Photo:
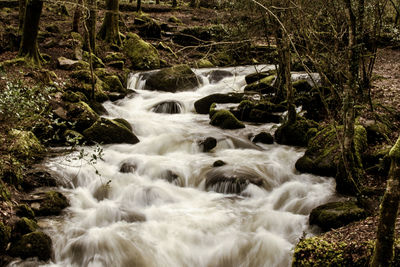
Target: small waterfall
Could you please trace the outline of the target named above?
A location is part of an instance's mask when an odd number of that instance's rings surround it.
[[[273,133],[275,124],[247,125],[242,129],[225,131],[210,125],[208,115],[195,114],[194,101],[211,94],[219,93],[242,92],[245,85],[245,75],[274,68],[271,66],[244,66],[232,68],[194,70],[203,84],[197,90],[173,93],[144,90],[147,73],[132,74],[128,81],[128,88],[137,92],[133,96],[104,104],[110,118],[123,117],[130,123],[140,142],[134,145],[118,144],[103,146],[104,157],[93,166],[76,158],[66,165],[64,157],[49,159],[47,166],[62,177],[66,186],[62,188],[72,204],[61,218],[48,218],[41,222],[54,241],[54,260],[47,266],[143,266],[147,267],[172,266],[200,266],[205,267],[220,266],[265,267],[290,265],[293,246],[304,233],[311,233],[308,223],[308,214],[313,208],[330,200],[334,195],[335,179],[297,173],[294,167],[296,160],[303,155],[305,150],[272,144],[252,143],[248,138],[261,131]],[[85,147],[87,154],[94,153],[93,148]]]

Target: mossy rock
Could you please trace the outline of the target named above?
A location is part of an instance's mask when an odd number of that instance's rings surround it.
[[[242,102],[243,94],[231,93],[228,94],[213,94],[200,99],[195,102],[194,105],[196,112],[200,114],[208,114],[211,106],[214,103],[238,103]]]
[[[125,61],[125,57],[123,53],[119,52],[112,52],[108,54],[107,54],[105,58],[104,57],[104,62],[109,63],[115,61]]]
[[[83,130],[89,127],[99,119],[99,115],[86,103],[82,101],[80,101],[76,103],[67,103],[66,107],[67,115],[67,120],[73,124],[73,128],[79,130],[77,131]]]
[[[310,129],[318,127],[318,125],[316,122],[304,119],[304,118],[299,117],[294,123],[289,123],[287,122],[283,124],[276,130],[275,135],[275,139],[277,143],[286,145],[295,146],[299,146],[303,147],[307,146],[309,139],[309,135],[307,134]]]
[[[105,94],[104,89],[108,89],[105,83],[98,78],[96,78],[95,86],[94,91],[94,96],[95,100],[99,102],[103,102],[109,100],[107,95]],[[80,83],[78,84],[73,84],[68,86],[66,90],[70,90],[74,92],[81,92],[85,95],[87,99],[91,99],[92,93],[92,84],[90,83]]]
[[[276,74],[276,71],[274,70],[270,70],[268,71],[258,72],[250,74],[245,76],[245,80],[247,84],[251,84],[261,80],[265,78],[269,77]]]
[[[179,24],[183,22],[182,21],[176,17],[174,16],[172,16],[168,18],[168,22]]]
[[[34,220],[23,217],[21,218],[15,222],[14,226],[13,224],[12,235],[13,239],[15,239],[19,238],[24,235],[35,231],[40,227],[38,225]]]
[[[45,148],[41,144],[34,134],[30,131],[22,131],[14,129],[8,135],[13,138],[13,143],[8,147],[9,151],[16,155],[27,158],[30,158],[40,156],[45,152]]]
[[[2,254],[5,250],[10,239],[11,235],[11,231],[10,227],[4,225],[2,221],[0,221],[0,254]]]
[[[293,88],[295,89],[297,93],[311,92],[312,87],[308,82],[308,81],[304,79],[300,79],[292,83]]]
[[[81,92],[74,92],[70,90],[66,90],[68,91],[64,91],[62,95],[62,100],[69,102],[76,103],[81,101],[86,102],[88,101],[87,97]]]
[[[145,85],[145,89],[149,90],[153,90],[171,92],[184,91],[191,90],[199,86],[199,82],[196,74],[192,71],[188,65],[178,65],[173,67],[163,69],[149,74]]]
[[[70,77],[78,80],[82,82],[89,83],[91,83],[92,79],[90,70],[84,69],[86,70],[76,70],[72,72],[71,71]],[[96,75],[94,72],[94,79],[96,79]]]
[[[0,178],[0,200],[5,201],[9,200],[11,195],[10,194],[9,190],[7,188],[2,180]]]
[[[88,140],[99,143],[105,144],[124,143],[135,144],[139,142],[139,140],[125,125],[115,121],[103,118],[101,118],[96,122],[89,128],[84,131],[83,134]]]
[[[389,136],[391,132],[389,126],[381,122],[377,121],[368,121],[364,124],[367,132],[367,137],[369,145],[370,144],[375,144],[380,143],[386,140],[389,140]]]
[[[104,68],[105,66],[105,65],[101,59],[94,54],[92,52],[91,56],[92,64],[93,64],[93,68]],[[85,51],[83,53],[83,59],[90,64],[90,61],[89,52]]]
[[[347,201],[345,202],[333,202],[322,205],[312,210],[310,214],[309,221],[310,225],[316,225],[320,227],[324,231],[341,227],[350,223],[354,221],[360,220],[366,218],[367,214],[366,211],[358,206],[355,201]]]
[[[66,144],[71,145],[83,144],[84,143],[86,139],[85,138],[82,134],[78,132],[73,130],[68,129],[66,130],[65,130],[62,136],[66,143]]]
[[[67,199],[64,195],[59,192],[54,191],[50,191],[43,194],[41,194],[39,199],[38,200],[35,205],[31,205],[36,215],[41,216],[59,215],[62,211],[64,208],[68,207],[69,203]]]
[[[128,58],[131,60],[132,66],[134,69],[143,70],[154,69],[160,67],[160,59],[157,50],[150,44],[141,39],[138,35],[132,33],[128,33],[127,38],[124,43],[123,49]]]
[[[88,69],[90,64],[82,60],[76,60],[68,59],[64,57],[59,57],[57,60],[59,68],[65,70],[75,70]]]
[[[270,133],[264,132],[260,132],[262,133],[257,134],[252,141],[252,142],[257,143],[259,142],[265,144],[273,144],[274,139],[272,135]]]
[[[126,120],[122,118],[115,118],[117,119],[113,119],[113,121],[117,122],[123,125],[127,128],[132,131],[133,130],[131,124]]]
[[[201,59],[196,62],[195,63],[196,68],[211,68],[215,67],[213,63],[210,60],[206,59]]]
[[[275,80],[275,75],[271,75],[264,78],[246,86],[244,89],[245,92],[252,91],[260,92],[264,94],[273,93],[275,92],[275,88],[272,86]]]
[[[118,76],[114,75],[108,75],[101,78],[101,80],[107,85],[108,89],[107,91],[112,92],[117,92],[124,93],[126,90],[123,86]]]
[[[245,128],[245,125],[236,118],[230,111],[226,110],[218,110],[212,115],[210,123],[211,125],[219,127],[223,129],[236,129]]]
[[[34,212],[28,205],[24,204],[19,204],[16,211],[17,216],[21,217],[25,217],[29,219],[33,219],[35,218],[35,214]]]
[[[46,261],[50,259],[52,254],[52,242],[51,238],[42,232],[37,231],[22,236],[20,240],[11,243],[10,250],[9,248],[8,254],[15,257],[19,257],[23,259],[34,257],[38,257],[39,260]]]

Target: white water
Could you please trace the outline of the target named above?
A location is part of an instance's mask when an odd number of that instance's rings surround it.
[[[259,150],[248,141],[249,134],[256,134],[262,131],[274,131],[274,124],[246,125],[245,129],[226,131],[209,125],[209,116],[196,114],[193,105],[194,101],[212,93],[239,92],[243,90],[245,75],[254,71],[254,67],[225,68],[235,76],[226,78],[216,84],[209,84],[206,74],[208,70],[197,71],[204,85],[194,91],[173,94],[140,90],[144,84],[137,73],[130,78],[129,87],[136,90],[138,94],[115,103],[105,103],[110,118],[123,117],[131,123],[134,133],[140,138],[140,143],[134,145],[122,144],[104,146],[104,157],[94,167],[79,160],[68,163],[62,157],[47,163],[50,168],[57,171],[64,180],[65,186],[62,190],[69,196],[71,204],[63,218],[44,221],[47,231],[52,236],[56,259],[49,266],[179,266],[255,266],[290,266],[293,246],[305,232],[310,232],[308,224],[308,213],[315,207],[326,202],[334,196],[334,179],[296,173],[294,166],[297,159],[304,153],[303,149],[275,145],[261,145]],[[264,178],[264,188],[251,184],[239,196],[205,191],[205,175],[215,160],[222,160],[228,164],[224,167],[233,171],[250,172]],[[182,106],[183,114],[162,114],[151,112],[153,106],[163,100],[178,100]],[[208,153],[201,152],[198,142],[208,136],[215,137],[218,141],[217,147]],[[134,163],[137,167],[133,173],[119,173],[121,163]],[[175,186],[162,178],[168,169],[179,176]],[[104,184],[110,181],[106,194]],[[95,167],[102,176],[96,175]],[[85,148],[87,153],[93,148]]]

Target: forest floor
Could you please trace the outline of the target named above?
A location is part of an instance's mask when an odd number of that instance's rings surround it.
[[[397,112],[400,112],[400,50],[388,48],[379,48],[374,69],[374,76],[371,94],[374,102],[390,107]],[[226,14],[214,9],[200,9],[196,10],[184,8],[177,10],[166,9],[162,12],[149,12],[150,17],[156,19],[161,23],[171,24],[169,21],[173,16],[182,22],[172,25],[178,29],[189,26],[202,26],[216,23],[222,19]],[[360,244],[364,241],[374,239],[377,222],[377,218],[374,216],[362,221],[353,223],[338,229],[325,233],[323,237],[327,240],[343,241]],[[39,44],[40,51],[49,55],[52,59],[42,67],[57,73],[57,84],[63,84],[69,79],[68,72],[57,68],[57,57],[62,56],[70,58],[74,52],[65,43],[63,38],[49,37],[45,42]],[[40,23],[43,31],[47,25],[57,25],[62,32],[56,36],[62,36],[70,31],[71,20],[72,16],[66,16],[58,13],[55,7],[46,7]],[[22,67],[12,69],[0,76],[0,90],[4,89],[8,80],[23,80],[25,84],[36,84],[38,70]],[[196,50],[173,45],[169,38],[164,38],[163,41],[167,42],[173,50],[177,52],[178,57],[173,57],[164,51],[160,52],[162,58],[172,65],[180,63],[193,62],[196,58]],[[21,199],[26,197],[26,193],[11,186],[9,188],[12,196],[10,202],[0,201],[0,213],[3,221],[7,221],[15,215],[15,206]],[[18,27],[18,8],[1,11],[0,24],[0,42],[5,34],[5,28]],[[128,11],[123,11],[121,16],[124,21],[121,31],[129,31],[133,24],[135,13]],[[9,50],[0,51],[0,62],[17,57],[17,47]],[[399,135],[398,126],[396,131],[391,131],[387,145],[392,145]],[[8,153],[7,142],[0,142],[0,157],[5,157]],[[6,121],[0,121],[0,139],[4,141],[5,133],[1,129],[7,129]],[[48,43],[53,38],[58,43],[52,47],[48,48]],[[152,44],[157,45],[159,40],[148,39]],[[385,188],[384,180],[377,186],[381,189]],[[103,17],[104,13],[100,11],[99,18]],[[397,233],[400,234],[400,228],[397,226]],[[99,19],[97,27],[101,25]],[[111,72],[116,71],[111,68]]]

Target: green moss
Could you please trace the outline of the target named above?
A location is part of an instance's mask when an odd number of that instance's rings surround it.
[[[218,110],[212,115],[210,124],[214,126],[217,126],[223,129],[236,129],[243,128],[246,126],[236,118],[230,111],[226,110]]]
[[[397,161],[400,159],[400,137],[399,137],[395,144],[392,148],[389,153],[389,156],[393,159]]]
[[[20,240],[12,243],[9,252],[10,256],[19,257],[25,259],[31,257],[37,257],[41,260],[46,261],[51,258],[52,248],[52,242],[49,236],[48,236],[42,232],[33,232],[22,236]]]
[[[304,119],[300,117],[293,123],[289,123],[287,122],[283,124],[276,130],[275,135],[275,139],[277,143],[282,144],[296,146],[307,146],[308,142],[308,136],[309,138],[308,132],[310,129],[318,127],[317,123],[313,121]]]
[[[25,217],[29,219],[34,219],[35,217],[34,211],[27,205],[25,204],[21,204],[19,205],[18,205],[16,213],[19,217]]]
[[[104,61],[107,62],[120,61],[124,61],[125,59],[125,57],[123,53],[119,52],[113,52],[109,54],[105,57]]]
[[[104,68],[105,66],[105,65],[101,59],[94,54],[92,52],[91,57],[92,63],[94,68]],[[85,61],[89,63],[90,61],[89,52],[85,51],[83,53],[83,57]]]
[[[17,237],[36,231],[38,228],[38,224],[33,220],[29,219],[25,217],[23,217],[16,221],[14,226],[13,229],[13,234],[14,238]]]
[[[362,162],[362,158],[361,153],[366,150],[366,149],[368,145],[367,140],[367,133],[366,129],[362,126],[360,125],[356,125],[354,131],[354,144],[355,158],[357,162],[357,166],[360,168],[362,168],[363,167]]]
[[[79,92],[73,92],[69,90],[68,90],[64,92],[63,91],[62,100],[73,103],[80,102],[80,101],[87,102],[88,100],[87,98],[83,93]]]
[[[108,89],[107,91],[114,92],[118,92],[122,93],[126,91],[117,75],[107,75],[101,78],[101,80],[107,85]]]
[[[158,53],[156,49],[150,44],[141,39],[139,36],[133,33],[128,33],[127,38],[124,43],[123,49],[125,53],[131,61],[133,68],[142,70],[160,68],[160,61]]]
[[[99,115],[86,103],[82,101],[80,101],[76,103],[68,103],[66,107],[67,111],[67,118],[74,126],[73,128],[79,130],[77,131],[83,130],[89,127],[99,119]]]
[[[244,89],[244,91],[257,91],[266,90],[270,92],[273,92],[274,88],[273,89],[272,85],[275,79],[275,75],[270,75],[246,86]]]
[[[0,221],[0,254],[2,254],[6,248],[10,238],[11,232],[10,228],[9,227],[4,225],[3,222]]]
[[[45,149],[33,133],[29,131],[22,131],[14,129],[10,131],[10,135],[14,140],[14,142],[10,145],[9,150],[11,152],[19,156],[27,158],[31,158],[34,157],[39,156],[45,152]]]
[[[117,118],[112,120],[115,122],[117,122],[121,124],[131,131],[133,130],[131,124],[126,120],[122,118]]]
[[[212,65],[212,62],[207,59],[201,59],[199,60],[195,63],[195,66],[198,68],[211,68],[215,67],[213,63]]]
[[[40,216],[59,215],[63,209],[67,207],[69,204],[67,198],[62,194],[58,192],[54,191],[50,191],[48,192],[47,192],[42,200],[38,209],[34,209],[35,213]]]

